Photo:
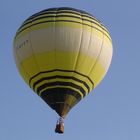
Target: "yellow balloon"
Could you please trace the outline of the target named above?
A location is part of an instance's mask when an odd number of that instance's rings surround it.
[[[14,53],[16,64],[21,75],[26,82],[43,100],[63,118],[65,118],[70,109],[82,99],[98,85],[101,81],[105,75],[108,70],[112,57],[112,43],[111,38],[107,29],[95,18],[90,14],[86,12],[79,10],[71,8],[65,8],[51,8],[37,13],[25,20],[17,32],[14,41]]]

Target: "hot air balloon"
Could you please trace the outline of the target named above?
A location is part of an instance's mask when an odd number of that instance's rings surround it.
[[[41,97],[53,110],[55,110],[60,117],[56,126],[55,132],[60,133],[64,133],[64,119],[68,113],[73,107],[93,90],[101,81],[107,72],[112,58],[112,41],[110,35],[108,31],[102,23],[90,14],[84,11],[66,7],[60,7],[58,8],[52,8],[41,11],[31,16],[26,20],[23,23],[17,31],[14,40],[14,54],[17,67],[20,73],[24,80],[37,95]]]

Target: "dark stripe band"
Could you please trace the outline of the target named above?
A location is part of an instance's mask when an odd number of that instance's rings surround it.
[[[64,11],[69,11],[73,12],[77,14],[85,14],[91,16],[93,16],[91,14],[82,10],[77,9],[68,7],[59,7],[57,8],[51,8],[40,11],[39,14],[50,11],[60,12],[61,11],[66,12]]]
[[[28,26],[29,27],[26,27],[21,30],[19,29],[16,35],[17,36],[18,35],[23,31],[29,28],[39,24],[42,24],[50,22],[69,22],[76,23],[87,26],[91,27],[97,30],[106,35],[107,38],[111,41],[110,37],[101,30],[94,26],[84,23],[76,21],[66,20],[47,20],[49,21],[44,21],[36,23],[33,24]],[[106,30],[104,28],[101,29]]]
[[[50,18],[54,18],[54,19],[58,17],[67,17],[65,18],[69,17],[77,19],[80,19],[82,21],[87,21],[91,23],[93,23],[97,25],[102,28],[102,26],[98,23],[96,22],[98,21],[94,22],[93,20],[85,19],[84,16],[79,17],[72,15],[67,15],[63,14],[65,15],[47,15],[39,17],[33,18],[32,19],[32,20],[25,22],[20,28],[20,29],[24,27],[24,26],[29,24],[33,22],[38,20]],[[108,32],[107,29],[106,32]]]
[[[55,82],[46,83],[37,88],[37,93],[40,94],[40,91],[46,88],[47,87],[51,87],[55,88],[56,86],[60,86],[71,87],[76,89],[80,91],[83,95],[84,98],[86,94],[86,92],[82,87],[75,84],[71,82],[63,82],[57,81]]]
[[[92,88],[94,88],[94,82],[87,76],[76,71],[70,70],[69,70],[55,69],[54,70],[44,71],[38,73],[29,79],[29,84],[31,88],[31,84],[32,80],[41,74],[43,74],[55,72],[57,71],[62,72],[75,73],[88,79],[91,84],[92,84]]]
[[[81,83],[87,88],[88,92],[90,92],[90,88],[87,83],[81,80],[71,76],[66,76],[54,75],[56,76],[44,77],[42,78],[37,81],[33,84],[33,90],[35,90],[36,86],[40,83],[44,81],[48,82],[46,81],[49,80],[50,80],[58,78],[60,79],[64,79],[71,80],[71,79],[77,82]]]
[[[59,102],[62,101],[60,102],[65,102],[64,95],[70,95],[74,96],[77,100],[77,102],[81,100],[82,98],[80,94],[76,91],[72,89],[68,88],[63,88],[59,87],[59,88],[46,89],[45,91],[41,92],[41,95],[40,96],[46,100],[48,100],[46,101],[51,103],[49,104],[53,104],[55,101]],[[48,97],[51,96],[50,98]]]
[[[100,21],[95,18],[95,17],[88,13],[84,11],[74,9],[70,8],[50,8],[52,9],[47,9],[39,12],[29,17],[26,21],[31,20],[36,17],[39,16],[41,16],[47,14],[55,14],[64,13],[65,14],[66,13],[73,14],[85,17],[92,19],[100,23]]]

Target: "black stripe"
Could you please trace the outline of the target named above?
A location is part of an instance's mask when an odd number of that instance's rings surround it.
[[[63,102],[66,100],[59,95],[63,95],[62,96],[67,94],[70,95],[74,96],[77,100],[78,101],[82,99],[81,95],[76,91],[72,89],[68,88],[66,88],[58,87],[60,88],[56,87],[58,88],[46,89],[45,91],[41,92],[41,96],[40,94],[41,97],[46,96],[48,96],[50,93],[50,96],[53,96],[53,93],[55,95],[53,99],[52,97],[52,100],[57,100],[57,102]],[[49,100],[50,103],[53,103],[53,101]]]
[[[37,16],[40,16],[46,14],[55,14],[64,13],[77,14],[77,15],[87,17],[91,19],[95,20],[100,23],[100,21],[98,20],[92,15],[84,11],[71,8],[50,8],[52,9],[47,9],[39,12],[29,17],[26,21],[32,19]]]
[[[82,87],[75,84],[71,82],[67,82],[55,81],[57,82],[52,82],[46,83],[37,88],[37,93],[40,94],[40,91],[46,88],[46,87],[50,87],[61,86],[69,86],[74,88],[80,91],[83,95],[83,98],[86,94],[86,92]]]
[[[55,17],[53,18],[60,17],[68,17],[77,18],[83,20],[87,20],[87,21],[95,23],[100,26],[100,23],[97,23],[93,21],[95,19],[90,20],[88,19],[84,19],[85,16],[80,15],[80,17],[73,15],[65,15],[65,13],[62,15],[57,15],[59,14],[55,15],[48,15],[44,14],[44,16],[42,15],[38,17],[31,18],[30,21],[26,20],[22,25],[20,28],[21,28],[29,23],[30,23],[37,20],[45,18],[52,18]]]
[[[55,17],[62,13],[64,14],[68,13],[69,14],[73,14],[78,15],[75,17],[80,16],[82,20],[82,18],[88,18],[92,20],[93,21],[99,22],[98,23],[100,26],[101,22],[92,16],[84,15],[82,14],[69,11],[58,11],[57,14],[54,10],[54,12],[48,12],[37,15],[30,17],[25,21],[24,21],[23,25],[25,23],[27,23],[34,19],[44,16],[44,15],[47,16],[46,14],[56,14],[54,16]],[[48,16],[49,16],[50,15],[48,15]],[[90,20],[89,19],[89,21],[90,21]],[[108,31],[107,30],[107,32],[108,32]],[[53,16],[53,15],[52,15],[52,16]]]
[[[93,89],[94,85],[94,82],[87,76],[83,74],[76,71],[70,70],[69,70],[55,69],[54,70],[44,71],[40,72],[33,76],[29,79],[29,84],[31,88],[31,82],[33,79],[41,74],[49,73],[57,71],[64,72],[70,72],[75,73],[82,76],[86,78],[91,82],[92,86]]]
[[[95,24],[102,28],[101,24],[93,21],[93,20],[84,19],[84,17],[83,16],[79,17],[71,15],[67,15],[63,14],[65,15],[49,15],[38,17],[32,19],[32,21],[27,22],[22,25],[19,30],[24,27],[24,26],[34,22],[35,21],[42,19],[53,18],[54,18],[54,22],[55,20],[55,18],[60,17],[69,17],[79,19],[82,21],[87,21]]]
[[[81,80],[71,76],[66,76],[54,75],[56,76],[44,77],[42,78],[37,81],[33,84],[33,90],[35,90],[35,88],[40,82],[44,81],[58,78],[61,79],[69,79],[67,80],[71,79],[80,83],[81,83],[87,88],[88,92],[90,92],[90,88],[87,83]]]
[[[51,22],[69,22],[78,23],[79,24],[88,26],[93,28],[99,31],[104,34],[105,33],[101,30],[91,25],[88,25],[88,24],[75,21],[67,20],[47,20],[49,21],[44,21],[36,23],[33,24],[29,26],[24,28],[21,30],[17,32],[16,37],[18,35],[23,31],[33,26],[40,24]],[[111,40],[107,34],[105,34],[107,38],[111,41]],[[105,31],[106,31],[103,27],[102,29]],[[101,27],[102,27],[102,26],[101,25]]]
[[[87,14],[93,16],[87,12],[86,12],[82,10],[77,9],[69,7],[58,7],[54,8],[50,8],[42,11],[53,11],[51,10],[59,11],[66,10],[75,11],[75,12]]]
[[[94,18],[89,17],[87,18],[93,19],[91,20],[85,19],[83,18],[88,16],[85,16],[80,14],[78,15],[82,17],[80,17],[69,15],[65,15],[66,11],[65,13],[60,11],[61,12],[59,12],[55,15],[46,15],[46,13],[42,14],[41,16],[42,17],[32,17],[28,19],[23,23],[19,29],[19,30],[24,27],[24,26],[29,24],[40,19],[46,18],[44,19],[48,18],[52,18],[55,17],[53,18],[60,17],[70,17],[79,19],[87,21],[93,23],[97,25],[101,28],[103,28],[103,30],[105,30],[109,35],[108,29],[107,31],[105,27],[104,29],[104,27],[99,21]],[[64,13],[64,15],[56,15],[59,13]],[[45,14],[45,16],[42,16],[43,15]],[[49,13],[52,14],[52,12]],[[96,23],[97,21],[99,23]],[[27,21],[30,20],[32,21]],[[53,14],[55,14],[54,12]],[[95,20],[96,22],[94,22]]]

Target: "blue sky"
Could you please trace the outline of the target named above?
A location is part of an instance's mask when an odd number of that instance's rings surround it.
[[[59,0],[26,0],[22,1],[18,0],[14,0],[10,1],[6,0],[1,0],[0,7],[0,86],[0,139],[3,140],[39,140],[37,139],[44,140],[69,140],[76,139],[83,140],[87,139],[106,140],[139,140],[140,138],[140,93],[140,74],[139,76],[140,66],[139,62],[140,58],[140,46],[139,48],[140,32],[139,26],[140,24],[140,10],[139,6],[140,4],[139,0],[116,0],[118,1],[108,0],[105,1],[101,0]],[[108,73],[101,84],[88,96],[72,109],[65,121],[65,131],[64,135],[59,135],[54,133],[54,128],[56,123],[57,117],[56,113],[53,111],[35,94],[30,89],[23,81],[18,72],[14,61],[13,52],[13,39],[16,31],[23,21],[31,15],[41,10],[52,7],[60,7],[63,6],[71,7],[87,11],[92,14],[106,26],[110,32],[113,42],[113,48],[114,50],[112,63]]]

